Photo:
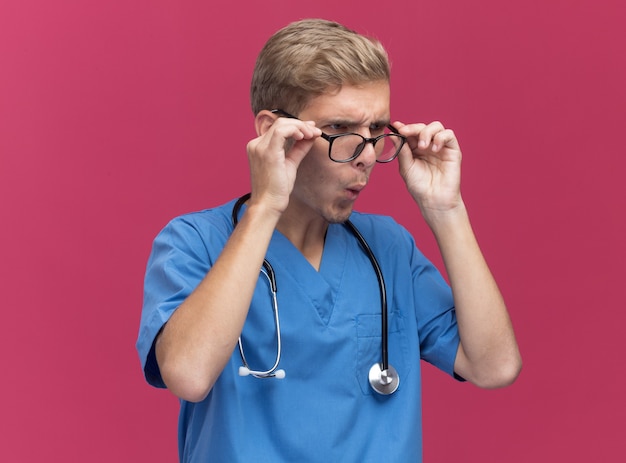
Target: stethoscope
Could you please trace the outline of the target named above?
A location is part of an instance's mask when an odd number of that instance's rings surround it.
[[[344,224],[355,236],[366,253],[376,274],[379,286],[381,303],[381,363],[376,363],[370,368],[368,377],[371,387],[379,394],[388,395],[394,393],[399,385],[399,376],[396,370],[388,363],[388,322],[386,289],[381,269],[371,249],[364,238],[355,226],[348,220]],[[274,270],[268,261],[264,259],[261,272],[268,281],[271,294],[276,334],[276,358],[272,367],[264,371],[251,369],[245,357],[241,336],[238,341],[239,351],[243,364],[239,369],[239,376],[245,376],[250,375],[257,378],[274,378],[281,379],[285,377],[285,371],[278,368],[282,351],[279,314],[278,310],[276,278]],[[233,228],[238,224],[238,214],[242,206],[250,197],[250,192],[237,200],[232,211],[232,218]]]

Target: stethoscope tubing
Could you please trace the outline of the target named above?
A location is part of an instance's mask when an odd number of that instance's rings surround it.
[[[268,261],[264,259],[263,267],[261,271],[268,281],[272,298],[272,304],[276,334],[276,357],[274,365],[269,369],[265,371],[253,370],[250,368],[244,353],[241,336],[238,338],[238,346],[244,369],[242,371],[255,377],[260,378],[274,377],[280,363],[282,348],[282,338],[280,328],[280,319],[278,311],[277,292],[277,288],[274,270]]]
[[[381,268],[373,252],[363,236],[350,220],[343,223],[353,234],[357,239],[367,255],[375,272],[378,281],[381,303],[381,363],[373,365],[369,373],[369,381],[373,389],[377,392],[384,395],[391,394],[397,390],[399,383],[399,377],[395,369],[389,365],[388,356],[388,320],[386,288]],[[245,357],[241,336],[238,341],[238,345],[243,365],[238,373],[243,376],[250,375],[259,378],[285,378],[284,370],[278,370],[282,348],[277,297],[277,287],[275,273],[268,260],[264,259],[261,271],[268,280],[272,296],[277,342],[277,351],[275,363],[270,369],[265,371],[251,370]],[[251,194],[247,193],[237,200],[232,211],[232,221],[233,227],[237,226],[239,209],[250,198]]]
[[[381,303],[381,369],[384,371],[388,370],[389,366],[388,355],[388,324],[387,301],[385,284],[382,272],[378,262],[368,244],[362,235],[352,222],[348,220],[344,223],[353,233],[365,251],[376,273],[379,286]]]

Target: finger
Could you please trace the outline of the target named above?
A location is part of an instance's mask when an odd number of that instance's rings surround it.
[[[279,119],[272,127],[268,133],[270,140],[268,148],[273,149],[277,149],[284,148],[288,142],[296,142],[302,140],[310,140],[318,138],[321,134],[321,130],[315,126],[315,123],[311,121],[306,122],[293,120],[282,123]]]
[[[412,150],[439,152],[444,147],[448,147],[458,149],[458,144],[454,132],[450,129],[446,129],[441,122],[435,121],[428,124],[419,123],[407,125],[400,123],[394,123],[399,132],[407,137]]]
[[[432,144],[432,150],[435,152],[439,151],[443,148],[459,149],[458,141],[454,132],[452,129],[446,129],[441,131],[434,134]]]
[[[322,131],[315,126],[314,122],[305,122],[303,126],[293,133],[290,138],[287,139],[284,146],[285,160],[293,162],[297,167],[312,147],[314,142],[321,136]]]
[[[407,144],[410,151],[414,151],[418,148],[419,136],[422,131],[427,125],[423,123],[405,124],[396,120],[392,125],[397,129],[399,133],[407,138]]]
[[[303,140],[314,140],[321,136],[321,131],[315,127],[314,123],[303,123],[301,120],[296,123],[289,123],[287,124],[280,122],[274,124],[261,136],[249,143],[249,153],[264,159],[273,159],[277,160],[284,159],[295,144]]]
[[[418,136],[418,148],[422,150],[426,150],[430,147],[433,151],[437,151],[433,147],[435,135],[439,133],[445,129],[442,123],[438,121],[434,121],[426,125],[420,132]],[[434,147],[438,149],[440,147],[436,146]]]

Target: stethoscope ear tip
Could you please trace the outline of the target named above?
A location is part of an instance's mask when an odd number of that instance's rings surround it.
[[[240,366],[238,372],[239,376],[243,376],[242,377],[251,375],[260,378],[269,378],[284,379],[286,375],[285,371],[283,369],[279,369],[272,371],[261,372],[261,371],[252,370],[245,366]]]

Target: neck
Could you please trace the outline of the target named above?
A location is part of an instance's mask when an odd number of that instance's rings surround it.
[[[312,266],[319,271],[323,252],[328,222],[318,216],[313,220],[305,220],[300,216],[293,217],[286,213],[279,219],[276,229],[284,235],[303,255]]]

